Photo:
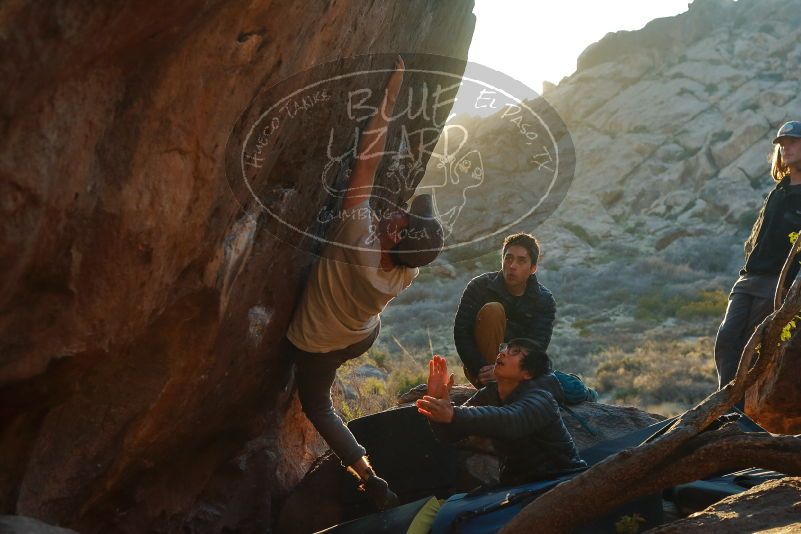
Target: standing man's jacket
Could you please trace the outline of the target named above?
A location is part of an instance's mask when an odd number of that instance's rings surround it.
[[[456,314],[454,326],[454,339],[457,351],[463,363],[472,374],[477,375],[481,367],[485,364],[476,346],[474,335],[475,319],[482,306],[490,302],[500,302],[506,311],[507,320],[504,341],[516,338],[529,338],[538,342],[545,351],[550,342],[555,319],[556,307],[555,301],[550,291],[538,282],[535,273],[529,277],[524,294],[518,297],[512,295],[506,291],[502,271],[481,274],[469,282],[463,294]]]
[[[562,419],[558,402],[564,402],[564,394],[554,373],[550,372],[535,379],[524,381],[502,402],[497,391],[497,383],[493,382],[481,389],[462,406],[455,408],[452,423],[431,423],[432,430],[440,441],[451,442],[472,435],[489,437],[501,459],[500,482],[506,484],[513,484],[540,478],[547,478],[556,474],[586,467],[586,463],[580,458],[573,440]]]
[[[740,274],[773,275],[779,274],[792,245],[789,239],[789,233],[801,231],[801,186],[790,186],[789,177],[785,177],[769,193],[753,227],[751,234],[745,244],[745,264]],[[798,274],[799,264],[794,261],[786,281],[789,286]]]

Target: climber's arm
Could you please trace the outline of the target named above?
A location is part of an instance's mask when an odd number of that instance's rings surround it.
[[[395,70],[390,76],[386,87],[384,96],[378,110],[369,120],[365,129],[360,136],[355,163],[351,173],[346,194],[343,201],[343,209],[349,209],[370,198],[376,172],[382,158],[386,142],[386,135],[388,124],[388,118],[392,113],[402,83],[405,66],[402,58],[398,56],[395,61]]]

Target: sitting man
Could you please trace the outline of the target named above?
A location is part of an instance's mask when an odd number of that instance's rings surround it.
[[[454,322],[454,338],[456,349],[463,363],[465,375],[472,384],[479,388],[491,380],[498,345],[513,338],[528,338],[540,343],[541,349],[546,351],[552,335],[556,306],[552,294],[537,280],[536,273],[540,249],[536,238],[530,234],[519,233],[507,236],[503,243],[501,271],[482,274],[469,282],[462,296]]]
[[[342,221],[329,234],[330,239],[310,276],[287,333],[295,365],[298,394],[303,411],[346,468],[363,482],[363,487],[380,510],[396,505],[398,500],[385,481],[374,473],[364,449],[334,411],[330,391],[338,368],[346,361],[360,356],[371,347],[378,335],[380,326],[379,314],[392,299],[409,286],[418,273],[418,268],[434,260],[443,246],[442,227],[433,214],[433,202],[429,195],[421,195],[415,198],[409,211],[398,210],[383,214],[378,223],[373,224],[377,215],[369,205],[376,173],[385,146],[387,126],[402,82],[404,65],[399,56],[389,80],[380,108],[370,119],[359,141],[358,153],[343,201]]]
[[[586,468],[562,419],[558,404],[563,395],[559,382],[551,371],[550,359],[535,340],[517,338],[500,346],[494,370],[496,380],[480,390],[461,406],[453,407],[448,396],[453,383],[453,374],[448,378],[447,365],[443,357],[435,355],[429,364],[428,394],[417,401],[418,411],[427,417],[437,438],[445,442],[456,441],[472,434],[492,438],[495,449],[501,457],[500,482],[505,485],[513,485]]]

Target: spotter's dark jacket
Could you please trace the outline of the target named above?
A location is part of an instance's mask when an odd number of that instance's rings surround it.
[[[456,315],[454,325],[454,340],[457,351],[462,361],[472,375],[476,376],[484,363],[475,342],[474,333],[476,317],[482,306],[490,302],[498,302],[503,305],[507,318],[504,341],[521,337],[534,339],[546,350],[551,338],[556,310],[555,301],[550,291],[537,281],[536,273],[530,276],[524,294],[520,296],[513,296],[505,288],[502,271],[483,274],[471,280],[464,291]]]
[[[452,442],[471,435],[490,437],[501,459],[500,482],[504,484],[515,484],[543,478],[586,467],[585,463],[580,457],[573,440],[562,419],[558,403],[565,401],[558,379],[550,372],[535,379],[524,381],[502,401],[498,395],[497,383],[493,382],[480,390],[461,406],[455,407],[452,423],[431,423],[432,431],[441,442]]]
[[[790,185],[789,177],[785,177],[769,193],[752,228],[751,234],[745,244],[745,264],[740,274],[779,275],[792,245],[788,234],[801,231],[801,185]],[[799,270],[799,262],[793,262],[785,283],[789,286],[795,278]]]

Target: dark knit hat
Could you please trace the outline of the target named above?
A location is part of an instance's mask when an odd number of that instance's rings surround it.
[[[521,364],[523,368],[529,371],[535,378],[552,370],[553,364],[542,345],[538,342],[529,338],[515,338],[508,341],[507,345],[519,346],[528,350],[528,354],[524,358]]]
[[[443,228],[435,216],[432,196],[427,194],[415,197],[408,212],[409,216],[409,221],[404,237],[392,250],[393,255],[397,262],[408,267],[420,267],[431,263],[440,253],[444,245]]]

